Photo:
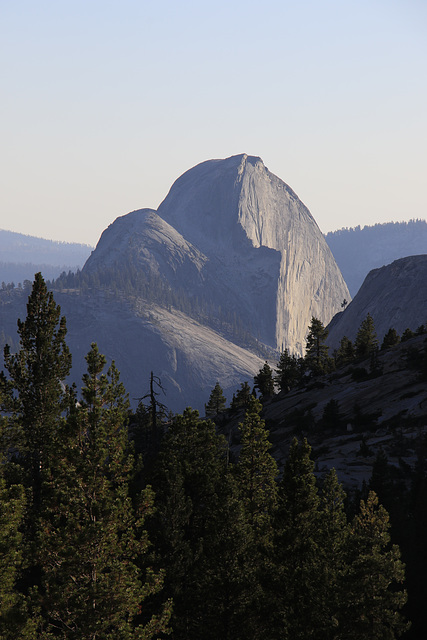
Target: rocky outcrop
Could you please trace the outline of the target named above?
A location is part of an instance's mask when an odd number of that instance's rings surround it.
[[[201,410],[217,380],[230,398],[241,382],[251,382],[268,355],[285,346],[293,352],[302,354],[312,314],[327,323],[349,293],[330,251],[311,214],[289,187],[266,169],[261,159],[243,154],[222,160],[207,161],[186,172],[175,183],[158,210],[142,209],[118,218],[104,231],[96,248],[75,280],[64,278],[56,284],[55,294],[68,321],[70,347],[73,354],[73,379],[78,383],[85,368],[84,357],[94,340],[109,360],[115,360],[132,398],[144,396],[150,371],[161,377],[168,390],[166,405],[174,411],[182,411],[187,404]]]
[[[207,256],[213,267],[223,274],[233,295],[251,319],[253,328],[264,342],[279,350],[284,346],[298,353],[302,353],[308,326],[313,315],[326,324],[339,309],[343,299],[350,297],[347,287],[319,228],[308,210],[289,187],[265,167],[261,159],[244,154],[223,160],[213,160],[205,162],[188,171],[176,181],[157,213]]]
[[[329,327],[328,345],[333,348],[337,347],[342,337],[346,336],[353,341],[361,324],[369,312],[373,319],[378,337],[381,342],[385,334],[390,328],[395,328],[399,335],[408,328],[414,331],[421,325],[427,323],[427,255],[411,256],[397,260],[386,266],[371,271],[366,278],[357,294],[345,311],[335,316]]]

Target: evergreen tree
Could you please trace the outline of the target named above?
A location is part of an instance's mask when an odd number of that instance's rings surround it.
[[[322,417],[321,422],[322,425],[325,429],[329,429],[336,433],[338,431],[339,431],[342,425],[342,420],[341,415],[339,409],[339,404],[333,397],[325,406]]]
[[[241,570],[247,537],[244,520],[232,478],[228,472],[225,438],[217,435],[213,422],[199,419],[198,412],[187,408],[182,416],[176,416],[164,440],[154,483],[158,503],[151,529],[159,550],[159,564],[166,569],[165,587],[167,594],[173,597],[174,606],[171,624],[176,639],[197,640],[201,637],[214,640],[220,637],[228,640],[240,638],[243,617],[245,577]]]
[[[272,520],[277,504],[277,491],[276,478],[278,474],[277,464],[269,452],[271,448],[265,423],[260,416],[263,405],[253,397],[250,402],[243,422],[240,426],[241,442],[241,448],[237,465],[235,471],[238,482],[240,497],[251,529],[257,545],[269,546],[271,542],[272,530]]]
[[[305,439],[300,445],[295,437],[292,443],[279,488],[279,503],[276,521],[275,554],[273,560],[273,574],[271,599],[275,602],[272,615],[273,638],[305,639],[313,636],[321,618],[322,599],[319,590],[321,574],[319,547],[319,528],[320,524],[319,507],[320,502],[314,474],[314,464],[310,458],[311,448]]]
[[[407,328],[406,328],[401,337],[401,341],[404,342],[411,339],[412,338],[416,335],[411,329]]]
[[[240,384],[240,388],[233,397],[231,405],[231,409],[237,409],[241,407],[246,408],[250,401],[251,395],[251,390],[249,385],[246,380],[245,382]]]
[[[390,328],[383,338],[383,341],[381,345],[381,350],[385,350],[399,343],[400,342],[400,338],[394,328]]]
[[[362,358],[366,357],[378,349],[378,342],[373,320],[371,315],[368,313],[366,317],[362,322],[358,330],[355,341],[355,354],[357,358]]]
[[[4,349],[4,364],[8,377],[3,372],[0,376],[0,386],[1,410],[8,415],[8,426],[3,435],[3,450],[8,452],[6,467],[9,483],[16,485],[23,484],[26,496],[26,505],[21,525],[23,557],[20,585],[25,598],[31,594],[35,597],[40,581],[42,569],[40,558],[43,550],[37,540],[40,527],[39,518],[46,499],[46,483],[50,475],[52,462],[60,440],[59,436],[60,426],[63,421],[62,415],[67,406],[69,399],[62,382],[68,375],[71,365],[71,356],[65,341],[66,331],[66,322],[47,287],[40,273],[37,272],[27,304],[27,315],[24,321],[18,320],[19,351],[12,355],[8,344]]]
[[[306,340],[306,352],[304,360],[304,363],[308,370],[314,375],[319,375],[328,372],[332,370],[333,363],[332,359],[328,357],[328,348],[325,342],[328,335],[328,331],[320,320],[314,317],[313,316],[308,330],[308,334]]]
[[[205,404],[205,415],[208,417],[214,418],[224,411],[226,407],[226,399],[224,395],[223,396],[223,391],[218,381],[217,381],[214,388],[211,393],[207,404]]]
[[[275,383],[281,392],[288,391],[297,385],[301,375],[298,358],[294,355],[290,355],[286,348],[281,354],[276,370]]]
[[[254,378],[255,388],[258,389],[261,394],[261,399],[264,400],[274,395],[274,384],[273,373],[271,367],[266,360],[263,366],[258,373]]]
[[[246,519],[248,534],[244,569],[246,588],[247,613],[242,624],[243,638],[269,638],[269,620],[265,617],[266,595],[263,586],[267,579],[267,556],[271,555],[274,529],[273,523],[277,505],[277,487],[276,478],[278,474],[277,464],[269,451],[271,447],[264,421],[259,417],[263,405],[252,396],[243,422],[240,426],[241,440],[241,448],[238,463],[234,469],[240,502]]]
[[[394,546],[390,548],[389,523],[388,515],[385,509],[378,505],[378,497],[371,490],[366,501],[361,501],[359,514],[355,516],[345,543],[345,562],[341,580],[341,606],[339,614],[339,625],[341,636],[350,640],[364,638],[375,640],[392,640],[400,636],[408,627],[399,612],[406,600],[405,592],[396,588],[404,580],[404,567],[401,561],[398,547]]]
[[[23,553],[22,534],[19,529],[23,520],[25,505],[25,495],[23,486],[14,484],[8,487],[4,475],[5,464],[4,460],[0,460],[0,639],[5,640],[14,640],[19,637],[24,640],[36,639],[37,615],[30,615],[28,601],[18,589],[18,582],[23,563]]]
[[[313,635],[321,640],[333,640],[340,637],[338,615],[341,595],[340,588],[340,577],[342,573],[344,561],[344,551],[345,543],[348,533],[348,528],[344,505],[346,495],[337,477],[335,469],[331,469],[324,478],[320,495],[319,513],[320,517],[319,528],[319,559],[321,567],[321,577],[318,583],[319,618],[316,631]]]
[[[71,356],[65,341],[66,331],[66,319],[60,316],[60,307],[56,305],[52,293],[47,291],[46,285],[41,274],[37,272],[27,306],[27,316],[25,321],[18,320],[18,332],[20,340],[20,350],[13,356],[7,344],[4,350],[4,358],[5,368],[9,375],[8,382],[3,375],[1,382],[2,391],[10,399],[2,404],[3,410],[12,411],[11,427],[14,448],[19,454],[19,462],[25,469],[25,485],[32,490],[32,498],[27,508],[36,510],[40,507],[42,479],[43,475],[48,470],[53,453],[56,449],[58,434],[58,425],[68,400],[62,382],[69,374],[71,366]]]
[[[355,356],[353,343],[351,341],[346,335],[340,340],[340,345],[336,353],[336,364],[339,366],[346,364],[354,359],[354,355]]]
[[[161,588],[161,576],[147,569],[145,583],[141,583],[140,566],[149,545],[143,521],[153,508],[153,497],[149,488],[140,495],[135,514],[129,493],[133,462],[127,436],[128,400],[113,362],[106,376],[103,372],[106,362],[94,343],[87,357],[88,371],[83,377],[82,402],[72,411],[62,431],[48,488],[50,500],[45,500],[38,541],[43,553],[43,606],[44,622],[40,637],[78,638],[82,640],[148,638],[165,629],[168,617],[167,609],[144,624],[138,625],[143,598]]]

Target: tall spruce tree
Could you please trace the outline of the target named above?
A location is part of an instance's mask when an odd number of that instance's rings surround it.
[[[168,617],[167,608],[145,624],[137,624],[143,617],[143,599],[161,587],[161,575],[148,570],[144,584],[140,574],[149,543],[143,521],[153,508],[153,497],[149,488],[140,496],[135,513],[129,493],[129,486],[133,469],[133,457],[129,448],[127,432],[128,400],[113,362],[106,376],[103,372],[107,360],[93,343],[86,358],[88,369],[83,377],[82,402],[71,411],[58,443],[51,477],[48,485],[50,500],[45,500],[38,541],[44,551],[42,585],[43,589],[42,610],[44,618],[40,637],[78,638],[82,640],[148,639],[165,629]]]

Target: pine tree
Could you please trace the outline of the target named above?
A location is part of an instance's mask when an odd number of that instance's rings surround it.
[[[252,397],[248,406],[244,421],[240,424],[241,446],[238,463],[234,469],[238,490],[239,499],[242,506],[247,525],[248,532],[245,570],[247,614],[242,625],[243,638],[260,638],[269,636],[269,623],[264,612],[267,596],[264,589],[264,584],[267,580],[267,560],[272,551],[274,529],[273,525],[277,504],[277,485],[276,480],[278,473],[277,465],[270,453],[271,445],[264,422],[260,417],[262,406],[260,402]]]
[[[235,470],[241,500],[256,544],[267,546],[271,545],[272,527],[272,521],[277,505],[277,489],[276,478],[278,474],[277,464],[269,451],[271,447],[264,421],[260,417],[262,406],[259,400],[252,398],[247,409],[244,421],[240,424],[241,446],[238,463]]]
[[[354,348],[353,344],[350,339],[346,335],[340,340],[340,345],[336,353],[336,362],[338,366],[346,364],[354,359]]]
[[[276,370],[275,383],[281,392],[288,391],[294,387],[298,382],[301,376],[298,358],[294,355],[290,355],[286,348],[281,354],[279,360]]]
[[[83,640],[140,638],[146,640],[165,628],[168,617],[167,608],[145,624],[138,625],[143,599],[161,587],[161,576],[147,569],[145,583],[141,583],[140,566],[146,554],[149,543],[143,522],[153,509],[153,496],[149,488],[140,495],[135,513],[129,493],[129,484],[132,476],[133,460],[128,444],[127,430],[128,400],[113,362],[106,376],[103,372],[106,362],[94,343],[87,357],[88,371],[83,377],[82,402],[72,411],[62,432],[48,488],[50,500],[45,502],[38,541],[43,551],[43,605],[44,623],[40,637],[79,638]]]
[[[399,343],[400,342],[400,338],[399,336],[394,328],[390,328],[386,334],[384,336],[383,341],[381,345],[381,349],[382,351],[387,349]]]
[[[314,375],[319,375],[331,371],[333,367],[333,361],[328,355],[328,347],[325,343],[329,331],[326,329],[321,321],[313,316],[308,330],[308,334],[306,340],[306,352],[304,360],[304,363],[308,370]]]
[[[374,351],[378,349],[378,342],[373,319],[369,312],[366,317],[362,322],[358,330],[355,341],[355,354],[357,358],[363,358],[368,356]]]
[[[255,388],[260,391],[262,400],[264,400],[274,395],[274,384],[273,373],[271,367],[266,360],[263,366],[258,373],[254,378]]]
[[[165,587],[167,595],[173,597],[174,607],[171,623],[175,639],[197,640],[201,637],[214,640],[219,637],[229,640],[240,638],[244,607],[243,596],[246,579],[241,570],[247,537],[244,520],[233,480],[228,471],[225,438],[217,435],[213,422],[199,419],[198,412],[187,408],[182,415],[176,416],[163,442],[157,473],[153,483],[157,499],[157,509],[151,525],[154,540],[159,550],[159,564],[166,569]]]
[[[205,415],[208,417],[214,418],[224,411],[226,407],[226,399],[223,393],[223,391],[218,381],[217,381],[214,388],[211,393],[208,402],[205,406]]]
[[[67,404],[67,395],[64,391],[63,382],[69,374],[71,366],[71,355],[65,341],[66,331],[66,319],[60,316],[60,307],[56,305],[52,293],[47,291],[46,285],[41,274],[37,272],[27,306],[27,315],[25,321],[18,320],[18,332],[20,340],[20,351],[13,356],[7,344],[4,350],[4,358],[5,368],[9,375],[8,383],[3,376],[1,387],[9,396],[9,402],[3,403],[3,409],[12,410],[11,427],[13,431],[14,447],[19,453],[19,464],[23,465],[26,472],[24,484],[32,490],[32,499],[28,507],[36,512],[41,502],[41,490],[43,476],[48,469],[57,443],[59,422]]]
[[[320,495],[319,513],[320,517],[319,528],[319,562],[321,566],[321,577],[318,583],[317,601],[319,605],[319,617],[314,636],[322,640],[334,640],[340,636],[339,625],[339,610],[341,594],[340,589],[340,577],[342,573],[344,561],[344,549],[348,531],[347,519],[344,508],[344,503],[346,496],[342,487],[338,480],[335,469],[331,469],[324,478]]]
[[[231,409],[237,409],[242,407],[245,408],[247,407],[250,401],[251,395],[251,389],[247,381],[240,384],[240,388],[233,397],[231,405]]]
[[[47,287],[41,274],[37,273],[28,299],[26,320],[17,320],[20,349],[16,354],[12,354],[7,344],[4,349],[4,364],[8,377],[2,372],[0,380],[1,410],[8,415],[8,427],[2,439],[4,450],[8,452],[6,466],[11,485],[22,484],[25,490],[26,505],[20,529],[23,534],[22,545],[22,565],[20,581],[23,596],[27,601],[30,594],[36,599],[42,571],[40,556],[43,551],[37,541],[40,525],[39,519],[46,497],[46,483],[51,472],[52,461],[58,447],[60,426],[63,421],[62,415],[68,404],[68,395],[64,390],[63,382],[69,373],[71,365],[71,356],[65,341],[66,331],[66,322]]]
[[[275,553],[273,560],[272,599],[274,603],[272,618],[273,638],[305,639],[312,636],[319,625],[320,612],[322,601],[319,591],[319,581],[322,575],[321,567],[319,529],[320,523],[319,506],[320,502],[314,474],[314,464],[310,458],[311,448],[305,438],[300,445],[295,437],[292,443],[279,488],[279,503],[276,520]]]
[[[340,585],[341,597],[341,606],[339,614],[339,625],[341,636],[353,640],[368,637],[373,640],[392,640],[400,636],[408,627],[399,611],[406,601],[406,593],[396,587],[404,581],[404,566],[401,561],[398,546],[390,547],[389,524],[388,514],[384,508],[378,504],[378,497],[371,490],[366,501],[360,502],[360,513],[355,516],[345,543],[345,562]]]
[[[36,639],[37,615],[30,615],[28,599],[18,590],[18,582],[23,564],[23,552],[22,535],[20,529],[23,519],[26,504],[23,486],[14,484],[8,487],[4,475],[5,463],[1,458],[0,463],[0,639],[5,640],[14,640],[19,637],[24,640]]]

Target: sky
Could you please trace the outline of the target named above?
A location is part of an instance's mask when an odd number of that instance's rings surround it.
[[[56,240],[96,244],[103,230],[119,216],[143,207],[157,208],[176,179],[188,169],[205,160],[244,153],[261,157],[268,169],[285,181],[308,207],[322,231],[427,217],[427,2],[423,0],[291,0],[215,0],[36,0],[0,0],[0,228]]]

